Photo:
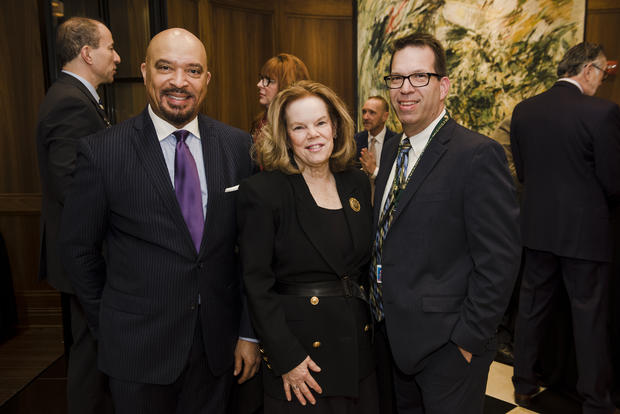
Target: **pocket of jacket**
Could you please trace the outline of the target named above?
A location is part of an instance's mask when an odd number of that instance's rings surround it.
[[[464,297],[460,296],[427,296],[422,298],[422,310],[425,312],[459,312],[463,303]]]

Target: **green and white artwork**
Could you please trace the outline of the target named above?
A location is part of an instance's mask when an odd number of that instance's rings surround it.
[[[556,79],[557,64],[568,48],[584,40],[585,0],[357,0],[358,69],[358,108],[369,95],[381,95],[389,99],[388,89],[384,85],[383,76],[388,75],[392,41],[412,32],[423,31],[435,35],[442,43],[446,50],[451,87],[446,106],[451,115],[459,122],[474,130],[487,135],[491,133],[503,118],[510,116],[515,105],[522,100],[550,87]],[[395,117],[392,113],[388,125],[397,130],[401,130]],[[357,125],[362,125],[360,113]]]

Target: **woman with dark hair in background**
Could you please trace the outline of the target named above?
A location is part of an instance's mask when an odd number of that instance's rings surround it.
[[[268,122],[255,146],[257,159],[264,171],[240,183],[238,198],[238,217],[243,275],[251,318],[263,352],[264,413],[347,413],[374,414],[378,412],[378,399],[371,343],[370,316],[365,287],[372,242],[372,208],[370,202],[370,184],[366,175],[354,166],[355,148],[353,123],[342,100],[329,88],[317,82],[300,81],[279,93],[269,107]]]
[[[267,60],[260,71],[257,85],[259,94],[259,103],[264,106],[264,110],[254,119],[251,129],[251,134],[255,142],[263,127],[267,121],[267,111],[270,104],[279,91],[285,89],[293,83],[297,81],[311,79],[306,65],[298,58],[292,54],[282,53]]]

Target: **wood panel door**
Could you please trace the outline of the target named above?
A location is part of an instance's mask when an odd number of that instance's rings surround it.
[[[279,53],[291,53],[302,59],[307,66],[312,78],[327,85],[336,91],[349,107],[350,111],[354,113],[355,92],[353,56],[353,11],[352,2],[348,0],[322,0],[306,1],[284,0],[168,0],[168,27],[185,27],[200,37],[206,45],[212,78],[204,110],[210,116],[244,130],[249,130],[252,120],[261,110],[258,100],[257,79],[258,72],[267,59]],[[198,15],[197,21],[186,17]]]
[[[586,41],[602,44],[606,55],[609,60],[620,61],[620,1],[616,0],[588,0],[586,20]],[[597,92],[596,96],[611,100],[620,105],[620,72],[614,76],[610,76],[601,86]]]

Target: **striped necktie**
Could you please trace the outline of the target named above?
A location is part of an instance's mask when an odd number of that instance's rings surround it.
[[[372,313],[376,321],[380,321],[384,318],[382,295],[381,275],[377,265],[381,263],[382,246],[392,222],[394,209],[397,202],[399,194],[405,187],[407,183],[406,173],[411,145],[409,138],[405,138],[399,145],[393,184],[385,202],[384,207],[379,218],[379,224],[375,239],[371,261],[370,274],[370,285],[371,291],[370,300]]]

